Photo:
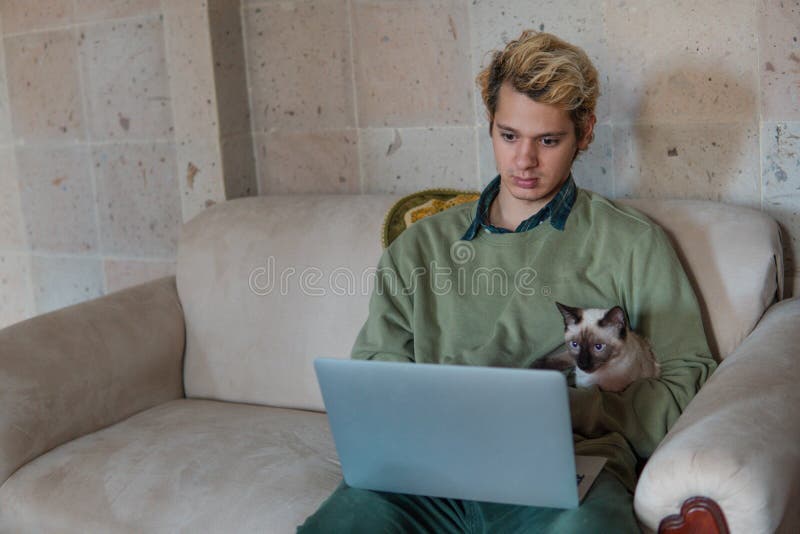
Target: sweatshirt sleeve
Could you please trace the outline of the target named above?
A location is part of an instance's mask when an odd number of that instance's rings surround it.
[[[357,338],[351,353],[351,359],[409,362],[414,362],[414,337],[412,328],[413,308],[411,292],[405,283],[390,252],[391,248],[386,248],[380,260],[376,271],[375,282],[369,305],[368,317]]]
[[[618,432],[626,439],[640,458],[648,458],[716,366],[707,344],[698,303],[687,276],[664,231],[653,225],[633,242],[630,254],[620,268],[618,283],[619,299],[627,311],[634,330],[650,340],[655,354],[661,365],[661,377],[636,381],[620,393],[601,392],[597,387],[569,389],[574,430],[585,438],[591,439]]]

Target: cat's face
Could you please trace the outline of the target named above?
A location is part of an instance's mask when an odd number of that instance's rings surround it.
[[[627,331],[627,321],[623,310],[619,306],[609,309],[586,309],[570,307],[556,302],[556,305],[564,318],[566,347],[575,361],[577,368],[586,373],[592,373],[605,365],[619,354],[624,342]]]

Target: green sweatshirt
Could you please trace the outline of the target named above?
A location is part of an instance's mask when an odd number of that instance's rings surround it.
[[[576,454],[608,457],[607,469],[634,491],[638,461],[648,458],[673,423],[715,367],[703,329],[698,303],[685,273],[664,231],[636,210],[617,205],[589,191],[580,190],[563,232],[545,223],[527,232],[496,234],[480,231],[473,241],[460,241],[475,214],[475,202],[464,204],[419,221],[403,232],[386,250],[379,261],[376,287],[371,299],[368,318],[353,347],[352,358],[363,359],[528,368],[536,359],[564,343],[564,324],[555,302],[585,308],[608,308],[620,304],[628,314],[632,328],[649,339],[662,368],[661,378],[637,381],[620,393],[601,392],[598,388],[569,388]]]

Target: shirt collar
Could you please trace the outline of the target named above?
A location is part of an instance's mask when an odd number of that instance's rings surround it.
[[[532,229],[548,218],[552,226],[559,231],[563,231],[568,217],[574,204],[577,194],[577,187],[571,174],[555,195],[540,211],[521,222],[514,232],[524,232]],[[470,226],[462,238],[462,240],[472,241],[481,228],[491,233],[512,233],[508,230],[491,225],[488,221],[488,215],[491,204],[498,195],[500,187],[500,176],[498,175],[483,190],[477,203],[475,216]]]

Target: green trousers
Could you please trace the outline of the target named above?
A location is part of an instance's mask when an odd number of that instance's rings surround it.
[[[390,533],[506,533],[640,533],[633,511],[632,496],[615,477],[603,471],[598,477],[581,505],[577,509],[566,510],[436,498],[362,490],[349,487],[343,482],[312,516],[298,529],[298,533],[363,533],[367,534]]]

